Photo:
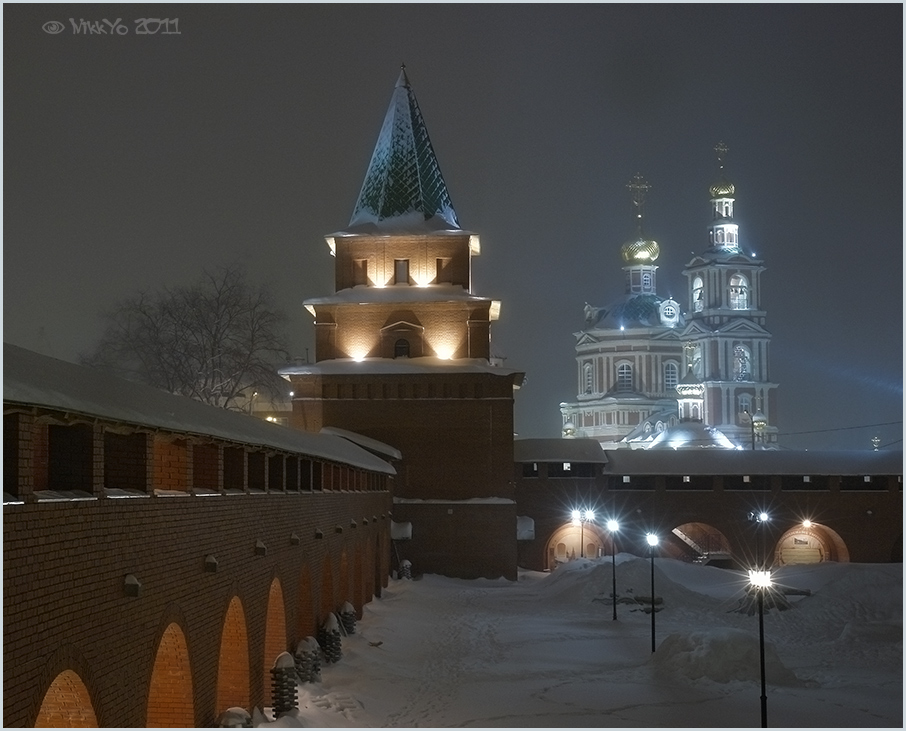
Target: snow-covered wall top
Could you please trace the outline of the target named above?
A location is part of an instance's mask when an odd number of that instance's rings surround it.
[[[426,357],[385,359],[381,358],[368,358],[358,361],[351,359],[334,359],[321,361],[315,364],[305,364],[285,367],[279,370],[281,376],[302,375],[395,374],[437,374],[442,371],[448,373],[485,373],[501,376],[510,376],[514,374],[521,374],[521,371],[491,365],[483,359],[463,359],[447,360],[431,356]],[[517,378],[516,385],[521,385],[521,380]]]
[[[214,407],[186,398],[114,377],[100,371],[41,355],[4,342],[3,382],[5,403],[39,407],[135,425],[153,427],[179,434],[202,435],[334,461],[375,472],[395,474],[393,467],[368,451],[337,435],[308,433],[287,428],[244,414]]]
[[[605,473],[622,475],[903,475],[903,451],[878,450],[851,451],[735,450],[685,449],[657,451],[638,449],[599,450],[602,459],[594,449],[595,440],[547,439],[515,440],[514,453],[516,462],[556,462],[560,461],[605,462]]]

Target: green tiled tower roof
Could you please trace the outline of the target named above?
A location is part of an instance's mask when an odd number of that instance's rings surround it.
[[[356,227],[403,230],[446,229],[458,230],[460,227],[414,94],[403,66],[398,80],[350,222],[350,228]]]

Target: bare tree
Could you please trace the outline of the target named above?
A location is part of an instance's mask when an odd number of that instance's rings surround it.
[[[187,287],[164,288],[154,293],[143,292],[122,301],[104,315],[108,326],[93,352],[81,358],[84,364],[103,369],[120,376],[223,408],[239,410],[245,407],[247,393],[260,390],[275,397],[285,383],[276,373],[276,368],[289,360],[282,329],[287,317],[276,307],[268,290],[250,285],[242,268],[230,264],[213,272],[205,271],[197,283]]]

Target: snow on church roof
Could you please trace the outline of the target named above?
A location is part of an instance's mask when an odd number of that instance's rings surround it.
[[[348,229],[345,233],[426,232],[461,229],[438,164],[423,118],[403,66],[392,96]]]
[[[308,433],[280,426],[252,416],[207,405],[200,402],[114,377],[101,371],[69,363],[4,343],[3,366],[4,403],[44,408],[135,425],[153,427],[180,434],[201,435],[326,459],[385,474],[395,474],[394,467],[349,440],[336,435]]]

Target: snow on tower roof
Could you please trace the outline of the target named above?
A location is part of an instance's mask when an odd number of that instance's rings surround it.
[[[322,458],[385,474],[395,474],[395,468],[365,449],[340,436],[308,433],[280,426],[252,416],[207,405],[195,400],[117,378],[101,371],[69,363],[4,343],[3,364],[3,403],[43,408],[134,425],[157,428],[178,434],[199,435]]]
[[[461,230],[413,91],[403,66],[394,91],[347,231],[342,233],[381,233],[394,232],[423,233],[432,231]]]

